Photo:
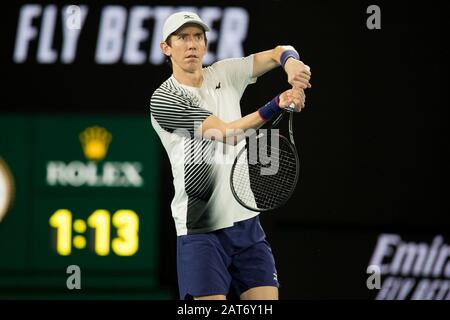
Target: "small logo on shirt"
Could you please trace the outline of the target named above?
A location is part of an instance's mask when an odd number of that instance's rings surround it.
[[[184,15],[184,19],[194,19],[193,16],[189,15]]]
[[[273,280],[278,281],[277,276],[277,274],[275,273],[273,273],[274,278],[273,279]]]
[[[221,87],[221,83],[220,82],[216,85],[215,89],[220,89]]]

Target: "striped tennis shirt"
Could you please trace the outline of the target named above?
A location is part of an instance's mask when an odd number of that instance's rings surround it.
[[[259,214],[243,207],[236,201],[231,191],[229,178],[234,157],[242,146],[245,140],[235,146],[201,138],[194,134],[198,125],[211,115],[215,115],[224,122],[230,122],[241,118],[240,100],[247,85],[257,82],[253,75],[253,54],[244,58],[236,58],[221,60],[208,67],[202,69],[203,75],[203,82],[200,88],[182,85],[172,76],[163,83],[152,95],[150,105],[152,126],[158,135],[169,157],[171,164],[175,194],[171,204],[171,208],[176,227],[177,235],[204,233],[232,226],[236,222],[251,218]]]

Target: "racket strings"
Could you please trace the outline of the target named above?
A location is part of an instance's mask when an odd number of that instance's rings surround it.
[[[252,182],[249,188],[249,179],[241,179],[238,183],[240,187],[236,186],[235,188],[240,199],[247,204],[254,207],[253,203],[256,202],[257,207],[260,209],[265,209],[273,207],[282,202],[287,198],[290,189],[290,185],[294,185],[295,181],[291,178],[283,180],[282,176],[287,174],[294,175],[295,171],[287,171],[277,175],[277,179],[261,179],[261,177],[271,177],[269,176],[259,176],[260,178],[256,179],[252,179],[261,174],[259,168],[252,168],[250,172]]]
[[[273,208],[284,202],[288,198],[291,191],[295,186],[297,174],[297,159],[294,154],[295,152],[287,141],[280,139],[280,147],[276,148],[269,145],[265,146],[260,149],[260,154],[270,155],[270,162],[266,164],[262,164],[256,152],[254,152],[249,155],[246,150],[240,154],[235,165],[233,175],[233,186],[236,194],[242,202],[251,207],[255,207],[260,210]]]

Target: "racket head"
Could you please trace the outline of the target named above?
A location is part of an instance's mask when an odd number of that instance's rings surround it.
[[[235,159],[231,170],[230,179],[230,186],[234,197],[242,206],[250,210],[260,212],[264,212],[276,209],[284,205],[292,195],[297,184],[300,171],[300,162],[296,147],[285,137],[277,133],[270,133],[277,136],[279,147],[278,170],[275,174],[269,175],[261,175],[262,168],[268,168],[257,159],[250,159],[248,143],[241,149]],[[270,154],[273,154],[271,150]]]

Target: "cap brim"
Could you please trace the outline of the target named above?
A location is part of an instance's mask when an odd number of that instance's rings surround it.
[[[195,24],[203,28],[205,32],[211,31],[210,30],[210,28],[204,23],[200,21],[196,20],[187,20],[189,21],[184,21],[180,26],[171,32],[167,34],[163,40],[164,41],[166,41],[169,36],[174,34],[175,33],[181,28],[187,24],[192,23],[190,24]]]

